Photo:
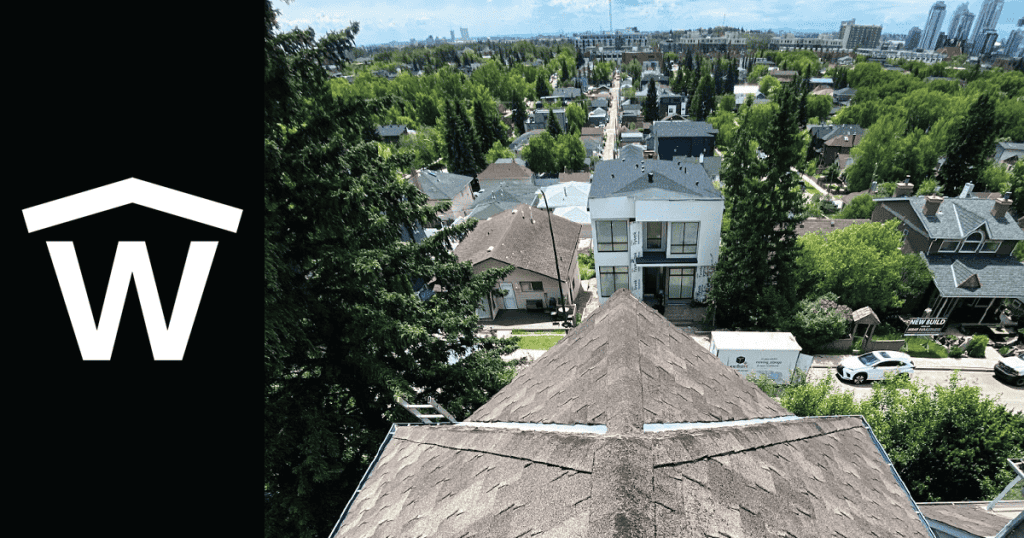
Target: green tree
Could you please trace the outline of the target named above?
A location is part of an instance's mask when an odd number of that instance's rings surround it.
[[[484,157],[487,164],[494,163],[497,159],[504,158],[515,158],[513,152],[498,141],[495,141]]]
[[[798,240],[801,251],[797,261],[801,278],[801,290],[815,296],[830,292],[835,293],[842,303],[855,309],[868,306],[878,313],[887,313],[902,306],[907,298],[921,294],[932,278],[924,261],[917,254],[904,254],[900,251],[903,241],[901,232],[897,229],[898,221],[891,220],[884,223],[871,222],[849,226],[825,235],[818,233],[806,234]]]
[[[546,123],[546,130],[551,136],[556,137],[562,133],[561,125],[553,110],[549,110],[548,117]]]
[[[574,103],[570,103],[565,108],[565,114],[567,126],[567,132],[579,134],[583,128],[587,125],[588,118],[587,113],[581,105]]]
[[[803,204],[798,175],[792,171],[802,159],[801,129],[797,123],[797,99],[790,90],[780,91],[778,109],[765,131],[757,133],[748,122],[749,110],[745,110],[736,142],[724,161],[721,176],[729,227],[723,234],[721,258],[712,279],[710,297],[716,322],[727,327],[773,329],[782,326],[796,302],[796,264],[797,246],[795,228]],[[758,151],[766,156],[759,159]]]
[[[852,149],[851,153],[855,161],[846,171],[847,181],[850,191],[857,191],[866,190],[870,185],[872,181],[882,181],[889,178],[900,177],[895,161],[892,157],[894,148],[899,146],[899,142],[906,130],[906,121],[900,116],[885,116],[874,125],[865,135],[861,143]]]
[[[688,114],[693,120],[702,121],[706,120],[708,116],[714,113],[715,103],[714,82],[709,74],[704,74],[701,78],[698,86],[692,100],[688,104]]]
[[[402,242],[402,230],[429,222],[437,212],[414,186],[401,178],[402,158],[393,156],[392,149],[364,138],[374,125],[373,115],[384,110],[373,100],[335,98],[321,63],[344,65],[343,52],[351,47],[358,25],[316,40],[311,30],[275,34],[275,13],[269,1],[265,2],[264,122],[265,274],[264,430],[265,536],[322,537],[333,525],[393,422],[411,419],[392,403],[396,394],[412,398],[423,390],[462,420],[510,380],[514,370],[499,357],[510,345],[498,340],[477,338],[476,305],[508,271],[490,271],[477,275],[450,253],[445,243],[472,230],[473,223],[448,228],[421,243]],[[414,283],[433,282],[440,290],[425,301],[415,295]],[[452,365],[448,353],[460,356],[479,346],[478,350]]]
[[[560,170],[556,148],[556,138],[546,131],[530,138],[529,142],[522,150],[522,155],[531,170],[538,173],[558,173]]]
[[[869,219],[876,205],[873,198],[870,193],[864,193],[856,197],[841,210],[837,217],[843,219]]]
[[[645,122],[652,122],[658,120],[658,98],[655,80],[651,78],[648,84],[646,97],[643,104],[643,114]]]
[[[969,182],[978,184],[980,175],[987,161],[992,155],[997,133],[992,127],[995,115],[994,104],[988,94],[981,94],[971,106],[967,114],[954,129],[946,151],[947,159],[940,172],[940,181],[944,186],[944,191],[947,196],[959,195],[964,185]]]
[[[479,145],[479,138],[463,106],[458,101],[448,100],[444,109],[445,121],[444,135],[446,148],[446,162],[450,171],[454,173],[474,177],[482,167],[483,154]]]

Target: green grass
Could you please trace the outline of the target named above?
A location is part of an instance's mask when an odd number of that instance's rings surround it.
[[[927,338],[919,337],[906,337],[906,353],[913,357],[940,358],[944,358],[948,357],[946,349],[942,346]]]
[[[520,336],[519,348],[523,349],[540,350],[548,350],[564,337],[564,334],[537,334],[535,335],[528,335]]]
[[[544,334],[548,335],[553,334],[558,334],[563,335],[567,332],[563,329],[539,330],[530,330],[514,329],[510,332],[514,335],[537,335]]]

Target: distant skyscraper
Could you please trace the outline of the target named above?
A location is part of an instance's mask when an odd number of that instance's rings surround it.
[[[1016,29],[1011,32],[1004,46],[1004,53],[1009,56],[1014,57],[1021,57],[1024,50],[1024,30]]]
[[[451,41],[455,42],[455,36],[453,28],[452,30],[450,30],[451,37]]]
[[[965,41],[968,39],[972,23],[975,17],[968,9],[968,3],[965,2],[959,5],[954,12],[950,24],[947,34],[949,39],[954,42],[959,41]]]
[[[469,39],[469,35],[468,28],[460,28],[461,34],[462,39],[467,40]]]
[[[905,49],[910,50],[916,49],[920,43],[922,33],[920,28],[915,26],[911,28],[907,35],[905,42]]]
[[[921,41],[919,47],[927,51],[931,51],[936,48],[936,44],[940,30],[945,14],[946,7],[944,1],[937,1],[932,7],[929,13],[925,28],[923,31]]]
[[[992,29],[990,30],[985,30],[976,46],[975,45],[974,54],[981,56],[985,56],[990,54],[994,48],[995,43],[998,39],[998,34],[996,30]]]
[[[972,54],[979,54],[983,47],[985,38],[984,35],[986,30],[994,30],[1004,4],[1004,0],[985,0],[980,9],[973,32],[970,38],[972,50]]]
[[[881,26],[855,25],[855,18],[848,21],[842,21],[840,32],[841,49],[854,50],[858,48],[878,48],[880,43],[881,31]]]

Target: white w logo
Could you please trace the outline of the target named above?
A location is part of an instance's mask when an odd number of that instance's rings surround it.
[[[80,350],[85,360],[110,360],[130,282],[134,278],[152,351],[155,360],[182,360],[215,254],[217,242],[191,242],[170,320],[165,321],[146,245],[142,242],[119,242],[98,323],[94,320],[74,245],[66,241],[54,241],[47,244]],[[130,178],[25,209],[23,213],[29,233],[129,204],[136,204],[235,233],[243,211],[223,204],[133,178]]]
[[[110,360],[130,281],[134,277],[154,360],[182,360],[214,257],[218,242],[191,242],[170,320],[165,320],[145,242],[118,242],[112,269],[98,324],[94,320],[74,245],[70,242],[47,242],[48,247],[80,350],[84,360]]]

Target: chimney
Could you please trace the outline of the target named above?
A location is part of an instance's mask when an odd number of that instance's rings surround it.
[[[913,193],[913,189],[914,185],[910,182],[910,176],[908,175],[905,182],[901,183],[897,183],[896,188],[894,193],[894,197],[908,197]]]
[[[964,186],[962,192],[959,197],[963,199],[969,198],[972,192],[974,187],[973,183],[968,182]]]
[[[942,196],[927,196],[925,199],[925,203],[923,211],[924,215],[929,216],[934,216],[937,212],[937,211],[943,200]]]
[[[1012,204],[1009,193],[1004,193],[1003,197],[996,200],[991,213],[995,219],[1004,219],[1008,209]]]

